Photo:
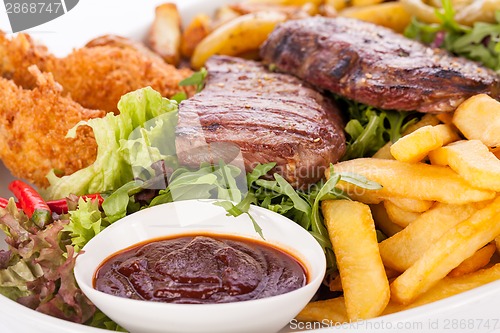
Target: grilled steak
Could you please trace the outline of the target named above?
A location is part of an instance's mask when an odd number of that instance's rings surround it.
[[[331,18],[316,17],[301,20],[284,22],[275,29],[261,49],[261,56],[266,64],[275,64],[280,71],[293,74],[315,86],[354,100],[366,104],[386,109],[409,110],[435,113],[452,111],[463,101],[474,94],[485,93],[497,99],[500,97],[500,78],[495,72],[466,59],[454,57],[445,51],[428,47],[383,27],[349,18]]]
[[[237,58],[218,56],[210,58],[206,65],[208,73],[205,89],[193,97],[182,102],[179,107],[179,121],[176,132],[176,146],[180,164],[198,168],[201,162],[216,162],[220,159],[230,162],[241,151],[246,170],[250,171],[259,163],[277,162],[275,170],[297,188],[304,188],[322,178],[327,167],[338,160],[345,152],[345,140],[342,121],[338,110],[331,100],[291,75],[269,72],[262,64]]]

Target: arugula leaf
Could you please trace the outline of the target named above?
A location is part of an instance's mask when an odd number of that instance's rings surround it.
[[[206,68],[201,68],[201,70],[192,74],[191,76],[183,80],[179,83],[179,86],[196,86],[196,92],[199,92],[204,88],[205,80],[208,74]]]
[[[347,160],[360,157],[368,157],[373,155],[389,141],[394,142],[398,140],[407,126],[417,121],[416,112],[402,112],[379,109],[359,103],[344,99],[338,98],[339,102],[345,106],[348,112],[350,120],[345,127],[345,131],[348,135],[346,154],[342,158],[342,160]]]
[[[473,27],[464,26],[456,22],[454,18],[455,14],[451,0],[442,0],[443,9],[436,9],[435,13],[436,17],[440,20],[441,24],[428,24],[421,22],[416,18],[412,18],[410,25],[406,28],[404,33],[406,37],[418,40],[435,47],[439,47],[447,50],[456,55],[464,57],[479,62],[485,66],[500,72],[500,9],[495,12],[496,23],[475,22]]]

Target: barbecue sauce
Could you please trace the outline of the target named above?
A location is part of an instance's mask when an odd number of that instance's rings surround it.
[[[258,241],[228,236],[204,236],[186,236],[170,239],[160,239],[138,244],[114,254],[101,264],[94,276],[94,287],[98,290],[109,294],[127,298],[160,302],[198,304],[209,303],[224,303],[258,299],[278,295],[292,291],[305,285],[307,281],[306,272],[299,261],[287,253]]]

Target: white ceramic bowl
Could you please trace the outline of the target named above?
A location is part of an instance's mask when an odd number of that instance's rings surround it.
[[[81,289],[97,307],[122,326],[132,332],[215,332],[219,333],[254,332],[275,332],[285,326],[310,300],[320,285],[325,273],[326,261],[322,249],[317,242],[308,232],[292,221],[271,211],[254,206],[249,211],[261,227],[267,242],[293,255],[303,263],[308,273],[308,283],[299,289],[280,295],[256,300],[219,304],[176,304],[135,300],[110,295],[94,289],[92,285],[94,273],[102,261],[118,251],[147,240],[166,236],[191,234],[196,233],[218,235],[234,235],[257,240],[262,240],[255,230],[249,217],[245,214],[236,218],[227,216],[225,211],[220,207],[213,205],[213,201],[190,200],[166,204],[146,209],[128,216],[110,226],[94,238],[82,249],[86,251],[77,258],[75,269],[75,277]]]

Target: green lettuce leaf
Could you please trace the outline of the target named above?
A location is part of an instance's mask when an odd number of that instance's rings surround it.
[[[69,232],[72,244],[74,246],[75,252],[79,252],[87,242],[99,233],[109,224],[102,218],[102,214],[99,209],[99,204],[97,200],[90,200],[86,201],[81,197],[78,202],[78,206],[77,210],[69,212],[70,216],[70,222],[66,225],[64,227],[63,231]]]
[[[93,164],[70,175],[58,178],[53,171],[47,175],[50,185],[44,194],[47,198],[57,199],[65,197],[72,193],[77,194],[98,193],[116,189],[133,179],[137,172],[143,168],[148,168],[155,162],[168,156],[175,155],[175,127],[177,123],[177,102],[166,99],[151,88],[147,87],[130,93],[123,96],[118,104],[119,116],[109,112],[104,118],[97,118],[80,122],[67,135],[74,136],[78,127],[84,125],[88,125],[93,129],[98,148],[96,160]]]

